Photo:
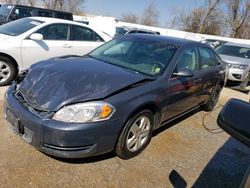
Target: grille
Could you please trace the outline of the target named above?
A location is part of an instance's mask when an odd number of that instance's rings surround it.
[[[18,91],[15,93],[15,97],[22,105],[23,106],[30,112],[36,116],[43,119],[46,118],[52,117],[52,116],[54,113],[46,111],[39,110],[32,107],[27,101],[21,92],[22,91]]]

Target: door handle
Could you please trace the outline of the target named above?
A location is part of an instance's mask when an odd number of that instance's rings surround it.
[[[63,47],[66,48],[70,48],[73,47],[69,44],[64,44]]]

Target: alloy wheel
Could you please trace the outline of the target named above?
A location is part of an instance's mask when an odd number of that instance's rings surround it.
[[[137,118],[131,127],[128,134],[126,139],[126,143],[127,147],[130,152],[135,152],[139,150],[147,141],[149,138],[150,131],[151,125],[149,118],[145,116],[141,116]]]
[[[10,69],[10,68],[8,64],[2,61],[0,61],[0,82],[5,82],[10,76],[10,72],[11,74]]]

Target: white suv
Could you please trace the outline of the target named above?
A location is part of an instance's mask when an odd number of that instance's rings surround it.
[[[84,55],[105,42],[111,40],[111,37],[84,24],[60,19],[37,17],[30,17],[14,21],[0,26],[0,86],[7,85],[14,80],[20,70],[29,67],[30,65],[39,61],[58,56],[73,55]]]

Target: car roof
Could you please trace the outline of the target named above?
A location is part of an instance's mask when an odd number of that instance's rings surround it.
[[[141,31],[150,32],[154,32],[155,34],[155,31],[146,29],[134,28],[130,29],[129,30],[129,31],[136,30],[137,31]]]
[[[38,7],[23,5],[19,4],[7,3],[2,3],[4,4],[0,4],[1,5],[13,6],[18,7],[28,8],[33,9],[37,9],[49,11],[59,12],[63,13],[72,14],[72,13],[60,10],[50,9],[49,9],[42,7]]]
[[[157,31],[152,30],[148,29],[140,28],[125,26],[120,26],[122,27],[116,27],[118,28],[122,28],[128,31],[128,32],[131,31],[135,30],[138,31],[142,31],[146,32],[157,33]]]
[[[177,45],[179,46],[183,46],[189,44],[199,44],[204,46],[208,46],[209,47],[208,45],[205,45],[200,42],[193,41],[191,40],[185,39],[174,37],[165,36],[159,35],[140,34],[129,34],[131,35],[126,35],[123,37],[129,37],[145,39],[161,42],[164,42]]]
[[[235,46],[240,47],[250,48],[250,45],[246,44],[235,43],[231,42],[227,42],[227,43],[223,45],[229,46],[227,45],[231,46]]]
[[[49,23],[62,23],[75,24],[84,26],[88,26],[85,24],[69,20],[62,19],[58,18],[46,17],[25,17],[28,18],[35,19],[41,21]]]

